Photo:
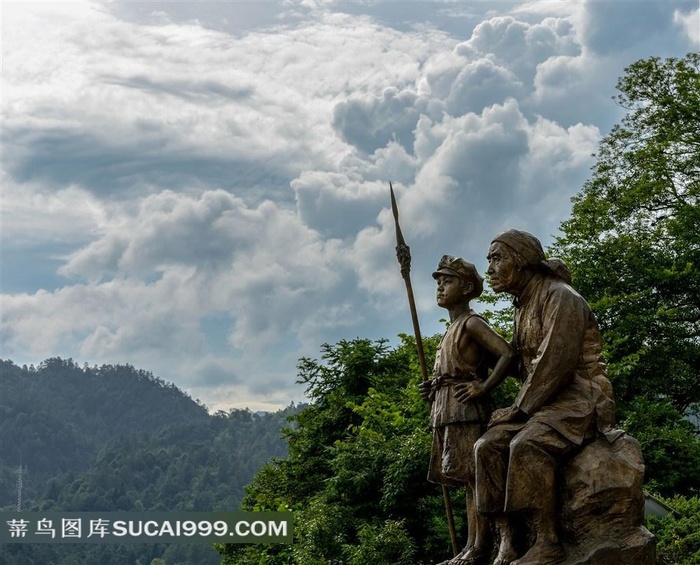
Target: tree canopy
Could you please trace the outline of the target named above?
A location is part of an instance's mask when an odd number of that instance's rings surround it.
[[[436,561],[451,555],[450,540],[440,487],[426,481],[431,439],[427,403],[421,399],[418,390],[420,374],[414,338],[402,334],[398,347],[389,347],[385,340],[373,341],[362,339],[322,345],[322,360],[302,359],[299,364],[299,384],[305,385],[313,403],[294,417],[295,428],[286,431],[289,449],[287,458],[275,461],[262,469],[247,488],[242,509],[257,511],[292,510],[295,515],[295,542],[294,547],[218,545],[224,564],[299,564],[344,563],[362,565],[369,563],[415,564]],[[457,526],[464,531],[464,490],[454,489],[451,494]],[[441,336],[424,338],[424,348],[430,365]],[[513,400],[513,386],[499,390],[498,405],[505,406]]]
[[[574,199],[571,218],[561,224],[562,235],[553,249],[570,265],[576,287],[590,302],[597,314],[606,340],[606,356],[611,366],[617,395],[625,409],[632,399],[667,400],[680,411],[697,408],[700,392],[696,384],[700,362],[700,182],[700,54],[694,53],[681,60],[652,58],[634,63],[619,81],[617,102],[629,112],[602,141],[592,177]]]
[[[695,426],[685,419],[700,410],[700,388],[697,384],[700,367],[700,123],[700,54],[694,52],[681,59],[645,59],[630,65],[618,83],[617,103],[627,110],[627,114],[602,141],[591,178],[573,200],[572,216],[561,224],[562,235],[551,249],[571,267],[574,285],[590,303],[600,323],[605,342],[605,353],[618,404],[618,412],[632,435],[638,436],[644,448],[648,475],[657,477],[655,487],[665,494],[700,492],[700,447]]]

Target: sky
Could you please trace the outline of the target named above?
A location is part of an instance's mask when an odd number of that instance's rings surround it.
[[[305,399],[295,368],[300,357],[320,358],[320,345],[358,337],[396,341],[399,333],[413,333],[405,291],[394,253],[395,235],[388,188],[391,180],[397,195],[403,233],[412,251],[412,277],[423,334],[443,332],[431,274],[443,254],[462,256],[484,273],[489,242],[500,232],[513,227],[535,233],[547,247],[570,214],[570,201],[589,177],[598,143],[625,114],[611,99],[627,65],[645,57],[681,57],[700,48],[700,17],[697,1],[543,1],[531,2],[393,1],[31,2],[2,2],[1,324],[0,358],[33,365],[49,357],[71,358],[80,364],[132,364],[176,385],[214,411],[236,408],[274,410]]]

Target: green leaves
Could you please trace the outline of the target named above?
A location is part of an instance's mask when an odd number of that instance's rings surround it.
[[[645,59],[630,66],[618,83],[617,103],[630,111],[601,142],[592,177],[573,200],[572,216],[561,225],[562,234],[550,251],[565,260],[571,269],[574,287],[589,301],[598,319],[604,339],[605,354],[616,395],[618,414],[633,435],[638,435],[647,461],[647,479],[662,492],[696,493],[700,484],[688,475],[697,469],[700,445],[696,428],[682,418],[700,406],[700,293],[700,137],[700,54],[694,52],[681,59]]]
[[[648,489],[666,496],[682,493],[686,494],[700,491],[700,443],[697,437],[697,431],[691,422],[679,417],[678,411],[668,402],[660,402],[652,403],[642,398],[637,398],[632,404],[622,425],[627,432],[638,440],[644,456],[646,485]]]
[[[244,507],[265,510],[283,504],[295,513],[296,541],[291,553],[273,548],[219,548],[227,556],[224,563],[365,564],[413,563],[438,560],[449,552],[449,541],[438,487],[426,481],[431,438],[428,422],[428,405],[417,392],[420,375],[413,336],[401,336],[402,344],[391,348],[384,339],[376,342],[360,339],[322,346],[322,362],[306,359],[299,365],[301,384],[306,384],[314,402],[294,418],[294,427],[288,430],[289,457],[264,467],[247,489]],[[424,339],[427,356],[433,358],[440,336]]]
[[[680,497],[664,500],[667,505],[673,508],[674,512],[662,518],[653,517],[649,519],[648,527],[657,538],[657,564],[662,565],[697,565],[700,561],[700,497],[685,498]]]
[[[389,563],[397,565],[411,565],[415,563],[415,543],[406,532],[401,521],[387,520],[374,523],[367,523],[362,526],[358,533],[359,544],[355,546],[348,546],[346,550],[347,561],[348,565],[366,565],[370,563]]]

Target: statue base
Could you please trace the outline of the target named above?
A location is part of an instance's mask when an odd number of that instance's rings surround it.
[[[655,537],[642,525],[644,516],[644,498],[642,486],[644,470],[643,458],[637,441],[632,437],[622,434],[610,444],[604,436],[587,445],[564,466],[563,477],[561,521],[567,557],[563,565],[655,565]]]
[[[569,550],[567,558],[562,565],[652,565],[656,564],[655,551],[655,538],[645,527],[641,526],[626,539],[618,541],[607,540],[597,543],[587,554],[582,554],[580,547]]]

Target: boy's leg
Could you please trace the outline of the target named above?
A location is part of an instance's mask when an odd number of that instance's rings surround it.
[[[466,503],[468,526],[468,539],[467,544],[461,553],[454,559],[450,561],[451,565],[478,565],[485,563],[491,552],[489,523],[486,517],[477,512],[474,497],[474,482],[473,479],[465,485],[466,497]]]
[[[458,454],[459,466],[459,476],[465,487],[465,496],[468,538],[465,546],[458,556],[449,562],[452,565],[479,565],[485,562],[491,548],[490,543],[488,521],[486,517],[478,513],[476,509],[475,492],[475,471],[474,446],[483,431],[483,426],[477,422],[463,423],[449,427],[452,434],[452,445],[459,444]]]

